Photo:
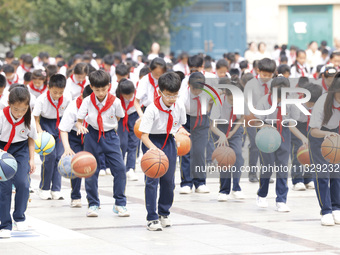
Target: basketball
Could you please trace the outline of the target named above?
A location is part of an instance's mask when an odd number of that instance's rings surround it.
[[[191,148],[191,141],[189,136],[182,134],[179,134],[175,135],[175,138],[177,146],[177,155],[179,156],[183,156],[189,153]]]
[[[71,163],[73,156],[68,156],[70,155],[63,157],[59,160],[58,165],[58,170],[61,175],[62,176],[68,179],[73,179],[77,177],[74,173],[71,166]]]
[[[85,151],[81,151],[76,154],[71,161],[71,167],[73,170],[75,175],[80,178],[85,177],[83,178],[88,178],[90,177],[96,172],[97,168],[97,163],[95,157],[90,153]]]
[[[17,162],[15,158],[10,154],[6,152],[2,151],[0,153],[0,181],[6,181],[11,179],[12,178],[13,178],[17,171]]]
[[[340,137],[338,136],[330,136],[326,138],[321,145],[321,151],[323,156],[329,163],[336,164],[340,163]]]
[[[157,150],[148,150],[143,156],[141,160],[141,166],[142,170],[147,177],[154,178],[159,178],[163,176],[167,171],[169,166],[169,162],[167,157],[163,151]]]
[[[134,132],[137,138],[138,137],[140,140],[141,138],[142,133],[143,132],[139,131],[139,127],[141,122],[141,119],[138,119],[135,123],[134,128]]]
[[[310,165],[310,163],[309,150],[307,145],[303,145],[298,149],[297,154],[297,158],[300,164],[303,165]]]
[[[255,138],[255,143],[259,150],[265,153],[270,153],[274,152],[280,147],[281,143],[281,136],[279,132],[275,129],[270,127],[265,127],[258,131]]]
[[[40,155],[47,155],[51,153],[54,150],[55,146],[55,140],[53,136],[47,132],[41,132],[43,133],[38,133],[38,137],[35,141],[35,152],[39,154]]]
[[[234,165],[236,161],[236,155],[233,149],[227,146],[220,146],[215,149],[212,155],[212,160],[216,160],[217,161],[219,166],[223,167],[224,166],[228,167]]]

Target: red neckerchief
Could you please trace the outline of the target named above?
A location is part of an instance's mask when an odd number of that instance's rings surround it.
[[[148,77],[149,81],[152,86],[153,86],[154,90],[154,99],[158,97],[159,96],[157,91],[158,85],[156,87],[154,79],[152,77],[150,72],[148,75]]]
[[[199,118],[200,119],[200,123],[199,125],[203,124],[202,123],[202,118],[201,107],[201,103],[199,97],[200,96],[195,97],[192,99],[197,101],[197,114],[195,124],[193,128],[193,130],[195,129],[198,123]]]
[[[168,114],[167,130],[166,131],[167,133],[165,141],[161,149],[162,151],[165,146],[167,141],[172,128],[173,122],[173,117],[171,113],[173,111],[171,110],[168,111],[163,109],[160,103],[161,97],[159,96],[155,99],[154,103],[157,108],[158,109],[163,112]]]
[[[226,136],[227,138],[231,129],[231,122],[234,122],[236,120],[236,116],[234,115],[233,114],[233,107],[232,105],[230,114],[229,119],[229,125],[227,131]]]
[[[336,110],[340,111],[340,107],[335,107],[333,104],[332,109],[336,109]],[[340,120],[339,122],[339,135],[340,133]]]
[[[130,73],[133,73],[135,68],[133,67],[130,68]]]
[[[47,89],[47,85],[45,83],[44,85],[42,89],[43,90],[36,89],[34,86],[33,82],[31,81],[29,84],[29,86],[32,90],[41,94]]]
[[[16,82],[17,84],[19,80],[19,76],[16,74],[15,75],[17,79],[14,81],[15,77],[12,81],[8,80],[7,81],[10,86],[11,85],[14,83],[15,84]]]
[[[276,127],[282,138],[282,139],[284,143],[284,139],[282,135],[282,128],[281,124],[282,120],[281,110],[281,106],[277,106],[278,111],[277,112],[277,119],[278,119],[276,123],[277,127]],[[268,102],[271,107],[272,105],[271,94],[268,94]]]
[[[124,98],[121,95],[120,97],[121,103],[125,113],[125,115],[123,119],[123,131],[125,131],[125,127],[127,131],[130,132],[128,126],[128,113],[127,115],[128,110],[134,106],[134,102],[136,91],[135,92],[132,102],[131,100],[126,108],[126,106]]]
[[[73,76],[75,75],[73,73],[70,77],[72,81],[72,82],[81,87],[81,95],[83,92],[86,81],[86,79],[85,79],[80,83],[81,82],[76,83]]]
[[[51,95],[50,97],[50,92],[48,89],[47,94],[47,98],[51,105],[56,109],[57,117],[56,127],[57,129],[59,127],[60,119],[59,113],[59,109],[61,106],[63,102],[63,96],[61,96],[58,100],[58,104],[56,107],[52,100]]]
[[[304,74],[305,69],[304,71],[305,68],[298,63],[297,64],[298,69],[302,72],[301,73],[302,77],[305,77],[305,72]]]
[[[308,128],[310,121],[310,117],[312,116],[308,115],[307,118],[308,118],[307,121],[307,126],[306,130],[308,133]],[[308,109],[308,110],[311,114],[312,110],[312,109]]]
[[[78,111],[82,103],[83,100],[80,95],[76,100],[76,104]],[[83,124],[83,126],[87,128],[88,124],[84,119]],[[85,135],[81,134],[81,139],[83,145],[84,142],[84,136]]]
[[[137,81],[136,85],[136,89],[137,87],[138,89],[139,81]]]
[[[107,97],[106,102],[103,108],[101,109],[100,110],[96,103],[96,97],[94,93],[93,92],[90,96],[91,101],[93,105],[97,110],[98,112],[97,121],[99,130],[99,134],[98,141],[98,143],[100,139],[103,132],[103,136],[105,139],[105,136],[103,122],[101,114],[109,109],[113,104],[116,98],[115,96],[114,96],[110,93],[107,94]]]
[[[267,95],[269,93],[269,89],[267,83],[263,83],[262,86],[264,86],[265,91],[265,95]],[[258,78],[259,78],[257,74],[256,79],[260,82]]]
[[[15,130],[16,126],[17,126],[23,123],[24,121],[24,117],[18,122],[17,123],[13,123],[13,121],[10,115],[10,107],[8,106],[3,109],[3,111],[5,116],[7,120],[12,126],[12,127],[9,139],[5,147],[4,146],[4,151],[8,151],[9,148],[15,136]]]
[[[326,90],[324,91],[328,92],[328,88],[326,84],[325,85],[325,81],[323,77],[322,79],[322,87]]]
[[[314,72],[313,77],[316,81],[318,79],[317,75],[319,74],[315,73]]]
[[[24,64],[21,64],[22,69],[27,72],[30,72],[30,70],[25,68]]]

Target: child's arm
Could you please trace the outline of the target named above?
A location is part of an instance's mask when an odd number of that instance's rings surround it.
[[[236,132],[241,125],[242,124],[236,124],[234,128],[232,129],[234,130],[230,130],[230,131],[227,138],[230,139]],[[244,116],[243,116],[237,121],[239,122],[243,122],[244,120]]]
[[[290,131],[298,138],[301,140],[304,145],[308,145],[308,139],[295,127],[289,127]],[[292,123],[289,124],[292,125]]]
[[[83,126],[83,121],[85,120],[81,119],[78,119],[75,125],[76,125],[77,129],[78,129],[77,134],[78,135],[82,134],[86,134],[88,133],[88,129],[87,128]]]
[[[311,135],[316,138],[326,138],[330,136],[337,136],[340,134],[333,132],[321,130],[317,128],[312,128],[311,131]]]
[[[30,172],[28,173],[33,174],[35,172],[35,168],[36,168],[34,161],[35,147],[35,143],[33,139],[29,137],[28,140],[29,154],[29,158]]]
[[[43,131],[40,124],[40,116],[34,116],[36,125],[37,133],[42,133]]]
[[[74,151],[71,149],[68,139],[68,133],[64,131],[61,131],[60,129],[60,134],[64,149],[64,153],[63,153],[62,157],[65,156],[71,155],[69,156],[75,155]]]
[[[160,149],[156,147],[149,138],[149,134],[147,133],[142,133],[141,138],[142,141],[146,147],[152,150],[158,150]]]
[[[182,125],[178,130],[176,134],[183,134],[189,136],[190,136],[190,134]]]
[[[140,105],[140,100],[136,98],[135,97],[134,105],[139,116],[141,119],[143,116],[143,112]]]
[[[228,140],[226,136],[226,134],[225,134],[219,129],[215,126],[213,125],[213,121],[210,126],[212,132],[218,136],[219,136],[219,139],[214,143],[216,144],[217,142],[217,146],[225,146],[225,145],[229,146]]]

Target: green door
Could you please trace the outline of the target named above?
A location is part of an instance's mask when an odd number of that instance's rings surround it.
[[[312,6],[288,6],[288,33],[289,45],[293,45],[297,46],[302,49],[306,49],[308,45],[311,41],[316,41],[319,45],[322,40],[326,40],[329,46],[331,46],[333,42],[333,18],[332,5],[316,5]]]

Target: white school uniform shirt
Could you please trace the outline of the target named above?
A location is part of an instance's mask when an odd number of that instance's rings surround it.
[[[167,134],[167,126],[169,114],[161,111],[156,107],[154,102],[147,107],[141,120],[141,125],[140,123],[139,131],[150,134]],[[181,126],[186,123],[186,116],[185,109],[183,103],[179,100],[169,108],[165,105],[162,99],[160,97],[160,104],[163,109],[167,111],[171,110],[171,113],[173,117],[173,124],[171,129],[170,134],[175,134]]]
[[[184,65],[181,61],[179,62],[173,66],[173,71],[179,71],[184,72],[182,73],[186,75],[184,76],[190,75],[190,70],[188,65],[186,64]]]
[[[125,115],[123,108],[122,108],[120,99],[116,98],[114,102],[110,108],[106,111],[101,114],[103,122],[104,131],[106,132],[114,129],[116,130],[118,126],[118,122],[116,117],[123,118]],[[91,100],[91,96],[89,96],[84,99],[80,108],[78,112],[77,119],[85,119],[85,121],[95,129],[99,130],[97,119],[98,115],[98,112]],[[106,102],[107,96],[101,103],[96,97],[96,104],[100,110],[103,108]]]
[[[122,100],[120,101],[124,100],[126,108],[127,107],[128,107],[129,103],[132,101],[134,101],[135,97],[132,97],[131,100],[127,100],[122,97]],[[127,114],[127,115],[131,115],[132,113],[136,112],[136,109],[133,105],[129,110],[128,108]],[[124,109],[122,106],[123,110],[124,112]]]
[[[116,95],[116,91],[118,86],[118,81],[116,80],[111,80],[111,88],[109,92],[113,95],[115,96]]]
[[[318,99],[313,108],[313,109],[309,125],[312,128],[316,128],[321,129],[322,126],[328,129],[334,129],[338,127],[339,126],[340,116],[340,111],[336,109],[332,109],[332,115],[328,123],[324,125],[323,125],[322,124],[324,117],[324,105],[326,100],[327,94],[328,93],[325,93]],[[337,108],[340,107],[340,105],[334,98],[333,102],[333,106]]]
[[[17,73],[16,74],[15,72],[14,77],[12,80],[9,80],[6,78],[6,89],[10,89],[8,88],[13,84],[19,83],[19,77]],[[6,73],[2,72],[0,73],[6,77],[5,74]]]
[[[34,95],[35,98],[37,98],[41,96],[43,94],[47,92],[48,88],[46,86],[46,89],[42,92],[44,93],[41,93],[32,89],[30,86],[30,84],[28,84],[27,87],[31,95]],[[33,87],[36,89],[41,90],[39,91],[43,90],[43,89],[45,85],[44,85],[39,88],[37,88],[33,83]]]
[[[62,66],[62,68],[61,66],[58,73],[64,75],[66,78],[67,71],[67,67],[66,66]]]
[[[306,123],[308,120],[308,116],[301,112],[295,105],[291,105],[292,108],[294,108],[294,112],[295,111],[297,115],[295,116],[297,116],[295,120],[302,123]],[[310,112],[312,112],[313,108],[314,107],[309,108],[304,104],[302,105]],[[311,118],[311,115],[309,115],[309,118]]]
[[[264,83],[261,78],[258,77],[258,74],[256,77],[247,82],[244,89],[245,101],[246,105],[245,109],[245,113],[247,116],[250,112],[248,108],[248,101],[247,94],[250,90],[252,94],[252,101],[253,105],[257,110],[256,106],[257,102],[264,96],[265,96],[265,88]],[[268,89],[268,91],[270,91],[271,83],[272,80],[271,80],[267,82],[266,82]]]
[[[8,90],[5,90],[3,94],[0,99],[0,110],[1,110],[6,107],[8,106],[9,92]],[[36,98],[31,92],[30,94],[30,107],[31,111],[33,110],[35,105],[36,99]]]
[[[91,59],[90,63],[92,67],[93,67],[97,70],[99,70],[100,67],[99,66],[96,60],[95,59]]]
[[[148,106],[149,105],[154,102],[154,87],[150,84],[148,75],[145,75],[139,82],[139,83],[136,94],[136,99],[139,99],[140,101],[140,105]],[[158,80],[157,80],[153,78],[152,74],[150,72],[152,79],[154,79],[154,81],[156,86],[157,91],[158,89]]]
[[[47,96],[47,91],[37,98],[34,109],[33,110],[33,115],[36,116],[41,116],[48,119],[57,119],[56,110],[51,104],[48,99]],[[63,97],[63,102],[60,108],[59,109],[59,117],[62,117],[67,107],[72,100],[69,94],[64,92]],[[52,95],[51,97],[52,101],[56,107],[58,104],[58,100],[53,100]]]
[[[27,71],[23,69],[24,68],[20,65],[19,65],[16,71],[16,73],[19,77],[19,83],[23,84],[24,82],[24,76]],[[28,70],[31,72],[34,70],[31,68]]]
[[[75,125],[78,119],[77,118],[78,110],[76,101],[78,99],[76,99],[72,101],[71,101],[69,105],[67,107],[60,122],[59,127],[60,130],[65,132],[69,132],[72,130],[76,131],[77,132],[78,130]]]
[[[191,93],[190,87],[187,87],[187,89],[182,91],[179,95],[179,100],[176,101],[180,101],[184,104],[185,108],[186,114],[196,117],[197,115],[197,100],[195,100],[196,96]],[[207,111],[208,105],[211,99],[210,95],[202,91],[198,96],[201,103],[201,112],[202,116],[207,114]],[[204,109],[204,104],[206,107],[206,109]],[[212,95],[215,96],[215,94]]]
[[[233,106],[228,102],[227,97],[228,96],[221,96],[223,100],[221,106],[220,103],[214,104],[213,105],[210,115],[210,119],[212,120],[217,119],[222,119],[230,121],[230,115]],[[243,116],[239,115],[235,115],[237,119],[239,119]]]
[[[302,77],[302,74],[301,69],[297,68],[299,69],[299,72],[297,72],[297,70],[295,69],[297,69],[295,65],[294,64],[291,68],[291,73],[290,78],[298,78]],[[310,70],[309,72],[310,68],[306,65],[300,66],[302,69],[303,67],[304,77],[310,78],[308,77],[311,77],[310,72],[309,74]]]
[[[38,138],[36,127],[35,120],[33,116],[31,116],[30,130],[26,127],[24,122],[16,127],[15,130],[15,135],[12,142],[13,143],[21,142],[26,140],[29,138],[31,138],[35,140]],[[7,120],[2,110],[0,113],[0,141],[5,142],[7,143],[9,139],[12,128],[12,126]],[[10,116],[12,119],[13,123],[16,123],[20,121],[23,117],[17,120],[16,121],[10,111]]]
[[[73,80],[72,79],[71,77],[68,78],[66,83],[65,92],[71,94],[73,100],[79,97],[81,93],[82,89],[81,86],[77,85],[77,83],[79,83],[73,74]],[[85,88],[90,83],[88,78],[87,75],[85,79],[86,81],[84,87]],[[74,80],[74,83],[73,81]]]

